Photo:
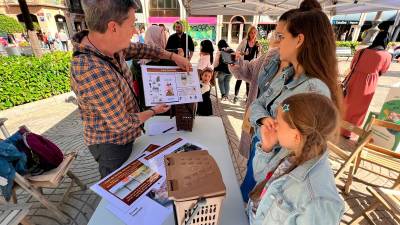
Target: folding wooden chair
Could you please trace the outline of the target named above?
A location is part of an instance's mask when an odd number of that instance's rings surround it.
[[[376,224],[369,218],[368,214],[379,206],[384,206],[386,210],[387,210],[394,215],[395,219],[397,219],[400,223],[400,190],[397,189],[400,187],[400,185],[396,185],[395,189],[389,189],[378,187],[367,187],[367,190],[371,193],[374,198],[375,201],[367,208],[360,213],[360,214],[355,216],[353,220],[348,224],[350,225],[354,225],[359,224],[360,221],[364,218],[368,220],[371,224]]]
[[[363,160],[377,165],[396,172],[398,175],[394,182],[392,188],[400,184],[400,153],[394,152],[393,150],[382,147],[375,144],[374,143],[372,138],[371,142],[367,143],[364,147],[362,151],[358,153],[355,164],[355,168],[354,172],[356,173],[360,166],[361,159]],[[400,131],[400,125],[390,122],[377,119],[373,116],[370,122],[367,127],[367,130],[372,132],[373,126],[379,127],[383,127],[395,131]],[[380,173],[377,175],[384,177],[388,179],[393,180],[393,178]],[[377,173],[366,168],[362,168],[370,172]]]
[[[29,212],[29,210],[31,206],[31,204],[12,204],[5,202],[4,203],[0,205],[0,224],[3,225],[16,225],[20,224],[25,225],[32,225],[32,224],[26,217]]]
[[[71,178],[71,182],[66,191],[60,203],[61,204],[65,201],[69,194],[75,182],[83,190],[87,189],[86,185],[82,183],[78,177],[70,170],[73,161],[77,156],[77,152],[70,152],[72,153],[65,154],[62,163],[56,168],[46,172],[40,175],[33,176],[29,175],[23,176],[17,173],[14,180],[15,184],[13,190],[13,196],[12,196],[14,203],[17,203],[16,189],[18,186],[29,193],[47,208],[52,212],[63,222],[68,221],[68,220],[65,214],[61,212],[57,205],[56,205],[51,202],[43,195],[42,188],[57,188],[62,182],[64,177],[67,176]],[[2,132],[5,137],[9,137],[9,133],[6,128],[4,123],[7,119],[0,119],[0,127]]]
[[[335,175],[335,180],[338,181],[340,177],[344,172],[348,170],[348,176],[344,188],[344,193],[347,194],[350,192],[350,188],[355,170],[353,164],[357,156],[362,150],[367,143],[371,140],[371,131],[366,131],[345,121],[342,121],[341,126],[342,129],[350,131],[358,135],[359,136],[357,140],[353,140],[347,139],[341,136],[340,136],[338,140],[332,141],[328,141],[328,146],[329,150],[340,158],[345,161],[338,170]]]

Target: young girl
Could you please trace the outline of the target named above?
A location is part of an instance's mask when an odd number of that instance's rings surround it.
[[[213,71],[211,68],[205,68],[200,74],[201,81],[200,82],[201,90],[202,94],[203,102],[199,102],[198,105],[197,114],[201,116],[209,116],[213,114],[212,108],[212,104],[210,96],[211,86],[210,80],[212,79]]]
[[[344,204],[337,191],[333,174],[328,158],[327,139],[338,133],[339,113],[336,107],[328,97],[314,93],[304,93],[291,96],[283,101],[277,108],[275,123],[275,130],[262,126],[260,130],[261,142],[257,143],[257,149],[253,163],[256,180],[261,180],[251,192],[247,210],[251,225],[287,225],[291,224],[304,225],[315,225],[320,224],[329,225],[339,224],[344,210]],[[278,151],[274,148],[278,143],[282,148]]]
[[[200,57],[197,68],[199,71],[199,75],[200,73],[200,71],[204,70],[206,68],[212,68],[213,60],[213,54],[214,50],[212,42],[209,40],[203,40],[200,44]]]

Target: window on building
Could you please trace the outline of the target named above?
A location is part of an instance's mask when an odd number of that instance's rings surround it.
[[[151,0],[150,3],[150,16],[159,17],[164,17],[162,16],[169,17],[177,17],[181,16],[179,14],[180,10],[178,0]]]

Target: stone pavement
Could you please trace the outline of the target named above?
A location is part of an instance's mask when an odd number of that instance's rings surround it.
[[[73,150],[80,152],[73,166],[73,170],[82,181],[89,186],[99,180],[99,176],[97,164],[83,142],[82,125],[73,93],[67,93],[44,100],[12,108],[8,110],[0,111],[0,117],[10,118],[6,123],[9,132],[14,132],[20,125],[25,124],[33,131],[44,134],[56,143],[66,152]],[[215,114],[223,119],[229,143],[234,166],[238,180],[242,182],[246,169],[246,159],[241,156],[237,150],[239,142],[244,106],[244,99],[235,104],[231,103],[235,81],[234,77],[231,81],[231,92],[230,101],[221,102],[213,100]],[[344,196],[346,203],[346,211],[342,225],[351,220],[353,212],[357,212],[370,205],[371,199],[365,189],[367,184],[390,186],[391,181],[360,169],[352,186],[352,191],[348,196]],[[100,200],[98,196],[89,190],[82,191],[75,187],[66,203],[60,206],[61,210],[67,214],[70,219],[70,224],[77,225],[87,224],[90,219]],[[394,85],[400,84],[400,64],[393,64],[389,73],[380,78],[378,88],[370,108],[373,111],[378,111],[389,88]],[[34,203],[29,216],[33,224],[48,225],[60,224],[48,210],[43,207],[33,198],[20,190],[18,194],[20,202],[29,202]],[[59,202],[68,183],[68,178],[63,185],[56,189],[44,189],[44,193],[55,203]],[[396,224],[388,213],[381,209],[378,211],[379,219],[375,213],[371,216],[376,219],[376,224]],[[363,163],[363,168],[368,168],[380,174],[387,174],[393,178],[398,175],[384,169],[367,163]],[[340,71],[343,72],[350,62],[340,62]],[[243,96],[245,87],[243,83],[239,96]],[[338,163],[333,159],[333,167],[337,168]],[[340,181],[339,186],[344,185]],[[364,220],[361,224],[367,224]]]

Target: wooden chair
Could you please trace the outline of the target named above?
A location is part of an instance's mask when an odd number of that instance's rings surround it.
[[[400,153],[397,153],[390,149],[385,148],[374,144],[373,140],[372,138],[371,142],[365,145],[363,151],[359,152],[356,158],[355,167],[354,173],[356,173],[360,166],[361,159],[363,160],[380,166],[395,172],[399,174],[398,175],[392,187],[398,186],[400,183]],[[382,127],[396,131],[400,131],[400,125],[390,122],[377,119],[373,116],[370,123],[368,125],[366,130],[371,131],[373,126]],[[393,178],[389,176],[382,174],[378,174],[378,175],[386,178],[392,180]],[[363,168],[366,170],[373,173],[377,173],[369,170],[367,168]]]
[[[338,170],[335,175],[335,180],[338,181],[340,177],[344,172],[348,170],[348,176],[344,188],[344,193],[347,194],[350,192],[350,188],[355,170],[353,164],[357,156],[361,152],[364,147],[371,139],[371,131],[367,131],[355,126],[348,122],[342,120],[341,127],[342,129],[350,131],[358,135],[358,140],[353,140],[347,139],[341,136],[340,136],[338,140],[332,141],[328,141],[328,147],[332,153],[336,154],[340,158],[345,161]]]
[[[29,193],[47,208],[57,216],[57,218],[64,222],[68,221],[68,220],[65,214],[61,212],[57,205],[56,205],[51,202],[43,195],[42,188],[57,188],[62,182],[64,177],[67,176],[71,178],[71,182],[66,191],[60,203],[61,204],[65,201],[69,194],[75,182],[83,190],[87,189],[86,185],[81,182],[78,178],[70,169],[73,161],[77,156],[77,152],[70,152],[72,153],[65,154],[62,163],[56,168],[46,172],[40,175],[33,176],[29,175],[23,176],[17,173],[14,180],[15,184],[13,190],[13,194],[12,198],[15,204],[17,203],[16,188],[20,187]],[[9,133],[6,128],[4,123],[7,119],[0,119],[0,127],[5,137],[9,137]]]
[[[20,224],[25,225],[32,225],[32,224],[26,217],[29,212],[29,210],[31,206],[31,204],[12,204],[4,202],[4,203],[0,205],[0,225],[16,225]]]
[[[360,213],[360,214],[355,216],[353,220],[348,224],[353,225],[359,224],[360,221],[364,218],[368,220],[371,224],[376,224],[369,218],[368,213],[374,210],[379,206],[384,206],[386,210],[387,210],[392,213],[397,220],[400,221],[400,190],[397,189],[400,185],[396,185],[395,189],[389,189],[378,187],[367,187],[367,190],[371,193],[374,198],[375,201],[367,208]]]

